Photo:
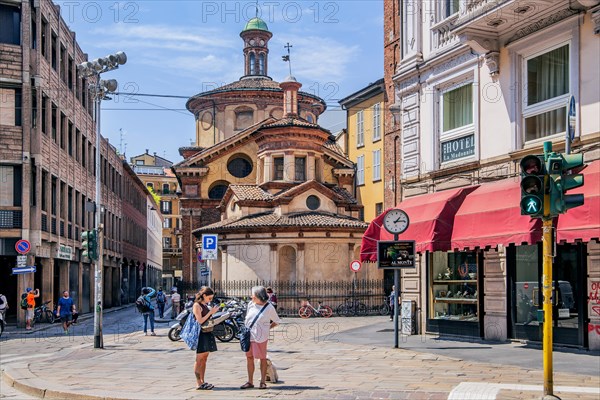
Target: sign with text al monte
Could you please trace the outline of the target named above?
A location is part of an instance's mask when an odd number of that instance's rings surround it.
[[[378,241],[378,268],[390,268],[394,269],[399,268],[415,268],[415,241],[408,240],[406,241]]]
[[[218,252],[217,248],[218,242],[218,235],[214,234],[202,234],[202,252],[201,254],[202,260],[217,260]]]

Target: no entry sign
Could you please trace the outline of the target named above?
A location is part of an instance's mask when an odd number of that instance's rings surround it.
[[[17,241],[15,245],[15,247],[16,251],[20,254],[26,254],[30,251],[31,247],[31,243],[26,240],[22,239],[18,241]]]

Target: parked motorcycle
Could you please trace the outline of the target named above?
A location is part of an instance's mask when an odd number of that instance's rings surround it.
[[[216,325],[213,332],[216,338],[222,342],[228,342],[237,337],[240,330],[244,323],[246,309],[247,303],[234,299],[232,299],[226,303],[225,310],[230,314],[228,318],[223,321],[220,325]]]
[[[193,300],[188,300],[184,306],[183,310],[177,315],[176,319],[178,322],[172,326],[168,333],[168,336],[171,341],[177,341],[181,340],[180,334],[183,327],[187,319],[191,313],[193,305]]]

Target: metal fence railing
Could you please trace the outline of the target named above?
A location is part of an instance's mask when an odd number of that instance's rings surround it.
[[[213,280],[210,285],[218,297],[227,297],[250,298],[252,287],[259,285],[272,288],[277,296],[278,300],[278,313],[283,316],[298,316],[298,310],[307,298],[316,309],[318,302],[329,306],[334,310],[334,314],[346,305],[350,305],[353,311],[350,315],[377,315],[386,310],[383,304],[387,304],[386,288],[391,287],[391,283],[383,280],[328,281],[262,281],[258,280],[244,281],[229,281]],[[199,284],[193,284],[178,282],[177,287],[182,296],[194,295],[200,288]]]

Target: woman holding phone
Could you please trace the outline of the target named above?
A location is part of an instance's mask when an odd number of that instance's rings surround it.
[[[212,332],[204,332],[200,329],[196,354],[196,359],[194,365],[194,369],[197,385],[196,390],[210,390],[214,388],[214,385],[205,382],[205,375],[207,359],[210,352],[217,351],[216,342]],[[192,310],[197,323],[201,325],[209,319],[219,310],[219,306],[209,309],[208,305],[212,300],[214,296],[214,291],[209,287],[202,287],[196,295]]]

